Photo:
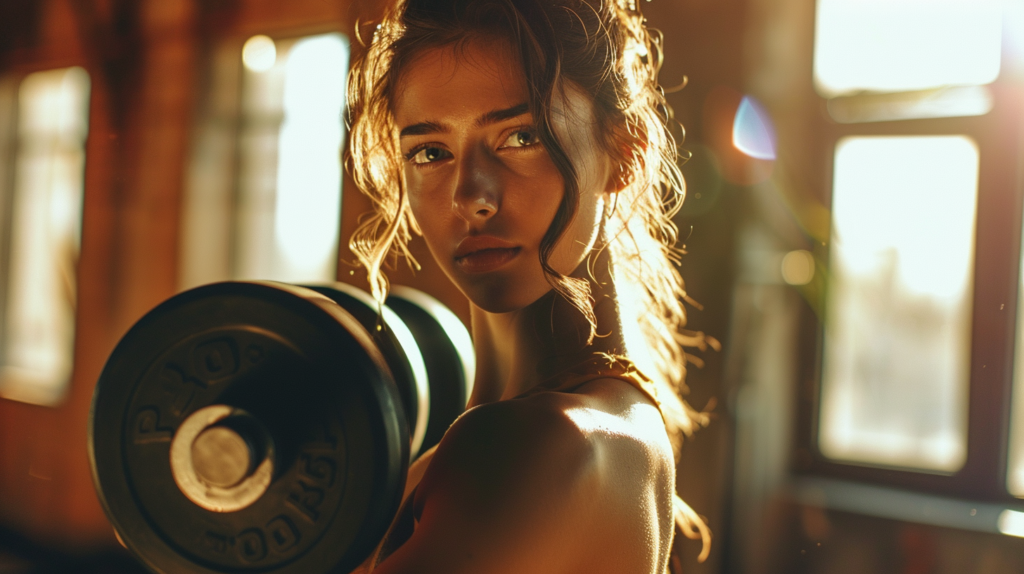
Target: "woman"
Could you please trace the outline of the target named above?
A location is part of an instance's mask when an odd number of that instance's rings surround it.
[[[405,254],[411,232],[421,233],[438,264],[470,301],[478,368],[469,410],[453,424],[437,448],[420,457],[410,468],[405,501],[381,547],[362,568],[380,573],[665,572],[677,524],[688,537],[709,537],[702,521],[676,497],[673,443],[706,419],[678,398],[686,368],[681,344],[704,348],[703,335],[684,332],[683,284],[674,266],[676,231],[670,220],[684,191],[667,107],[657,80],[661,48],[633,2],[605,0],[406,0],[387,13],[351,77],[351,168],[359,187],[375,201],[376,210],[353,237],[352,248],[368,271],[374,297],[383,301],[388,286],[380,268],[391,253]]]

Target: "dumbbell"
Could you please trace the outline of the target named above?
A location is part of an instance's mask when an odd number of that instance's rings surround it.
[[[96,387],[89,423],[89,455],[98,496],[119,537],[151,571],[163,573],[249,572],[310,574],[348,572],[368,556],[387,528],[400,503],[408,462],[417,450],[431,447],[464,408],[472,386],[473,358],[469,336],[459,320],[436,300],[410,288],[396,288],[382,308],[363,291],[341,284],[305,287],[269,282],[226,282],[201,287],[173,296],[140,319],[119,342],[105,366]]]

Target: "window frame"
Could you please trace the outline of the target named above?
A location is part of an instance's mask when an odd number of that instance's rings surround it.
[[[1024,153],[1020,138],[1024,110],[1013,104],[1024,100],[1024,88],[1007,75],[1005,68],[999,79],[988,87],[993,95],[993,110],[982,116],[916,119],[844,124],[829,120],[826,109],[827,98],[817,95],[821,111],[814,127],[817,144],[821,204],[831,211],[835,146],[841,138],[851,136],[924,135],[966,135],[976,141],[980,156],[976,229],[967,430],[967,458],[962,468],[950,474],[837,461],[825,457],[818,447],[820,400],[824,343],[824,324],[810,306],[805,305],[801,322],[798,364],[799,375],[796,438],[793,466],[796,473],[893,486],[959,498],[1007,502],[1020,502],[1007,490],[1006,481],[1010,412],[1009,401],[1012,385],[1024,201],[1019,175]],[[828,266],[829,240],[816,245],[816,256]],[[824,309],[824,289],[817,296],[814,307]]]

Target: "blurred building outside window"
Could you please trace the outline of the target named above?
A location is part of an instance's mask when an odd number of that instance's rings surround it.
[[[90,89],[90,78],[83,68],[73,67],[27,74],[8,94],[8,133],[13,144],[5,155],[13,169],[10,188],[5,188],[0,209],[0,357],[0,397],[52,406],[66,394],[72,373],[77,292],[77,274],[83,203],[83,183]]]
[[[345,87],[349,56],[348,42],[342,34],[332,33],[277,41],[262,35],[249,38],[239,55],[236,47],[218,66],[215,62],[207,113],[200,128],[184,207],[180,287],[231,279],[268,279],[292,282],[322,282],[335,280],[341,201],[342,170],[341,157],[344,133]],[[231,74],[236,77],[236,88],[232,90]]]
[[[933,118],[982,116],[992,111],[993,97],[987,85],[997,80],[1001,72],[1003,13],[1002,0],[817,0],[813,81],[837,124],[870,124],[837,141],[833,164],[832,223],[825,314],[817,442],[820,453],[838,462],[952,474],[962,467],[967,457],[967,416],[970,376],[974,254],[980,151],[972,139],[961,133],[909,136]],[[906,122],[889,125],[870,136],[872,122]]]

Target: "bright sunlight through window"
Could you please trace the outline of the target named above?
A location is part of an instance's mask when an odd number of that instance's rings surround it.
[[[897,92],[960,85],[985,85],[995,80],[1000,70],[1002,13],[1002,0],[818,0],[814,64],[815,80],[822,95],[829,97],[862,91]]]
[[[973,262],[979,154],[976,144],[965,136],[847,137],[838,143],[835,155],[832,232],[820,409],[819,448],[828,457],[842,461],[945,472],[955,472],[965,461],[973,281]]]
[[[349,52],[347,41],[339,34],[327,34],[274,44],[268,37],[256,37],[245,45],[250,52],[244,83],[243,110],[246,124],[241,135],[238,209],[235,242],[234,278],[257,278],[296,282],[330,281],[335,278],[341,199],[343,113]]]
[[[14,192],[9,204],[7,239],[8,250],[2,322],[2,366],[0,370],[0,394],[8,398],[39,404],[54,404],[65,394],[72,373],[77,287],[77,266],[80,240],[85,152],[84,147],[88,126],[89,75],[82,69],[75,67],[28,74],[21,83],[18,94],[17,135]]]

